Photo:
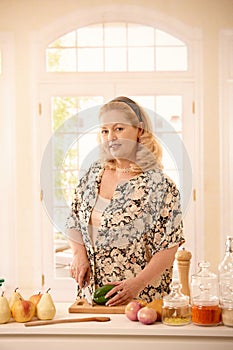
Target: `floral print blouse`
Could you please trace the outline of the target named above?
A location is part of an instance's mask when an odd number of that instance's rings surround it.
[[[67,235],[69,239],[69,229],[77,229],[77,237],[81,233],[90,263],[92,272],[91,283],[93,291],[107,282],[118,281],[135,277],[148,263],[153,255],[162,250],[170,248],[176,245],[180,245],[184,242],[180,195],[176,186],[170,178],[160,170],[156,169],[146,171],[118,185],[112,198],[102,214],[95,245],[93,245],[88,230],[88,226],[92,210],[95,205],[104,168],[99,162],[95,162],[80,180],[75,192],[70,214],[66,221]],[[170,292],[169,286],[172,278],[172,267],[164,271],[161,276],[153,281],[140,293],[138,297],[148,302],[156,298],[161,298]]]

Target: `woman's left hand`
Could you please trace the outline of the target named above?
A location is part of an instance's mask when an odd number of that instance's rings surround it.
[[[110,282],[116,286],[108,292],[105,297],[108,298],[112,298],[105,304],[108,306],[125,305],[137,297],[140,292],[144,287],[145,286],[142,286],[140,281],[136,278],[125,280],[118,282]],[[114,296],[112,295],[117,294]]]

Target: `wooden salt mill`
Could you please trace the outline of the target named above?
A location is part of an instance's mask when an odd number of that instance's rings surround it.
[[[189,278],[190,262],[192,256],[191,252],[188,251],[183,248],[180,250],[178,250],[175,256],[177,262],[177,266],[178,270],[180,284],[182,285],[182,289],[181,290],[184,295],[186,295],[190,296]]]

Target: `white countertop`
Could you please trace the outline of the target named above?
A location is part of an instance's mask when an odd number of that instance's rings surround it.
[[[168,326],[164,325],[160,322],[157,322],[152,325],[144,325],[139,322],[135,322],[128,320],[124,314],[110,314],[106,315],[98,314],[69,313],[68,309],[71,304],[65,303],[56,303],[57,312],[54,319],[73,318],[82,318],[94,316],[109,316],[111,320],[107,322],[94,322],[72,323],[66,323],[50,325],[40,326],[25,327],[24,323],[10,322],[9,323],[0,325],[0,336],[5,335],[11,336],[18,335],[73,335],[113,335],[130,336],[134,335],[141,336],[161,336],[204,337],[221,337],[232,338],[233,342],[233,328],[220,325],[219,326],[207,327],[198,326],[191,324],[184,326]]]

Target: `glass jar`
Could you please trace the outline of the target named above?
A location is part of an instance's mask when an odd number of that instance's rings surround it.
[[[222,312],[222,321],[223,325],[231,327],[233,327],[233,301],[225,301],[227,300],[223,301],[221,306]]]
[[[192,320],[193,324],[203,326],[216,326],[220,324],[221,322],[221,307],[220,309],[218,302],[213,302],[212,305],[210,301],[203,301],[192,305]]]
[[[212,273],[209,269],[210,265],[208,261],[204,261],[198,263],[199,269],[198,274],[192,275],[191,280],[191,293],[192,315],[192,322],[197,325],[204,326],[215,326],[221,323],[221,309],[219,305],[219,294],[218,279],[216,274]]]
[[[225,253],[223,259],[220,263],[218,267],[219,288],[220,290],[220,303],[221,305],[228,302],[233,304],[233,237],[229,236],[228,236],[225,243]]]
[[[218,297],[219,297],[219,289],[218,276],[212,272],[210,270],[210,263],[207,261],[200,261],[198,264],[199,271],[191,276],[191,304],[193,300],[193,299],[199,297],[201,292],[202,294],[205,289],[208,289],[209,293],[209,296]]]
[[[189,303],[189,297],[181,293],[182,285],[177,281],[175,281],[170,284],[171,291],[169,295],[163,297],[162,316],[162,323],[168,325],[175,326],[186,325],[191,322],[191,307]]]

